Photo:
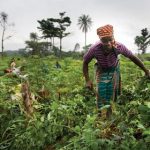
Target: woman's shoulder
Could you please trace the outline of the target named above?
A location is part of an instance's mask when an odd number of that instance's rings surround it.
[[[99,41],[98,40],[95,44],[91,45],[90,49],[96,50],[96,49],[101,47],[102,43]]]
[[[116,50],[121,51],[127,50],[126,46],[123,44],[119,42],[116,42]]]
[[[125,46],[125,45],[119,42],[115,42],[116,46],[116,48],[119,48]]]

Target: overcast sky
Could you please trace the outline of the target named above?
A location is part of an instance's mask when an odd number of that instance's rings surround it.
[[[0,12],[4,11],[4,12],[8,14],[8,23],[14,23],[15,25],[14,27],[10,27],[5,33],[9,35],[13,34],[13,37],[6,41],[4,46],[6,50],[24,48],[25,46],[25,41],[29,40],[29,36],[31,32],[36,32],[39,36],[41,33],[37,28],[40,24],[36,21],[49,18],[59,18],[59,12],[66,12],[66,16],[70,17],[72,22],[71,26],[66,31],[71,32],[71,34],[63,39],[63,50],[73,50],[76,43],[80,43],[80,47],[84,47],[84,34],[77,25],[77,21],[79,17],[83,14],[90,16],[93,22],[90,30],[87,34],[87,44],[93,44],[99,40],[96,34],[96,30],[97,28],[106,24],[110,24],[114,26],[114,31],[116,40],[126,45],[130,49],[134,52],[137,48],[134,43],[134,39],[136,35],[140,35],[140,30],[147,27],[150,31],[150,0],[90,0],[0,0]],[[55,45],[59,46],[59,42],[55,41]],[[0,28],[0,37],[2,33]]]

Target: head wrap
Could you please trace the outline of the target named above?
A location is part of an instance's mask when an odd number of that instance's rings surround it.
[[[97,30],[97,34],[100,38],[108,36],[113,36],[113,26],[108,24],[108,25],[103,26],[98,28]]]

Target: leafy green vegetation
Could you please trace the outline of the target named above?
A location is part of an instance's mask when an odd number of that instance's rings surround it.
[[[144,76],[143,72],[131,62],[124,58],[121,58],[122,86],[122,94],[116,103],[113,103],[113,115],[107,120],[102,117],[98,117],[96,109],[95,91],[90,91],[85,87],[84,79],[82,73],[82,60],[77,60],[70,57],[59,60],[61,68],[56,68],[55,65],[57,58],[50,56],[42,58],[22,58],[15,63],[19,66],[24,66],[23,74],[28,74],[29,89],[30,89],[32,100],[33,113],[30,115],[27,114],[23,101],[22,93],[22,84],[27,83],[23,79],[8,75],[0,74],[0,135],[0,150],[21,150],[19,149],[29,150],[33,149],[40,150],[100,150],[100,149],[107,150],[113,149],[120,150],[146,150],[150,149],[150,81],[146,78]],[[7,57],[0,61],[0,72],[7,68],[10,58]],[[90,77],[94,80],[93,72],[94,68],[94,60],[90,65]],[[146,61],[145,65],[150,67],[150,62]]]

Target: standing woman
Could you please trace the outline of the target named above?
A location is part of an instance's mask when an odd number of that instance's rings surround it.
[[[120,85],[121,81],[120,75],[119,62],[118,55],[121,54],[128,58],[138,66],[144,71],[146,76],[150,78],[150,73],[148,69],[146,69],[146,68],[139,58],[136,57],[131,51],[126,48],[126,46],[120,43],[115,41],[113,27],[112,25],[104,25],[106,26],[99,27],[97,30],[97,34],[100,40],[100,41],[93,45],[89,50],[84,56],[83,59],[83,74],[85,78],[86,84],[87,87],[92,88],[93,84],[89,77],[88,69],[88,65],[94,57],[97,61],[96,65],[97,67],[96,75],[97,87],[97,95],[96,93],[97,101],[97,106],[98,110],[100,110],[102,106],[109,105],[110,105],[110,100],[115,101],[120,93]],[[111,106],[107,112],[109,116],[111,112]]]

